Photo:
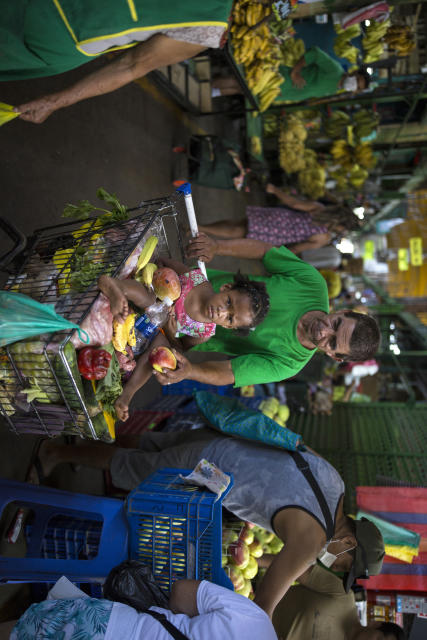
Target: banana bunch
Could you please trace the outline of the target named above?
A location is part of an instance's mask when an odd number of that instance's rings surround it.
[[[406,56],[417,46],[413,38],[413,34],[409,26],[405,25],[391,25],[384,37],[385,42],[388,44],[389,48],[395,50],[398,56]]]
[[[277,137],[278,133],[278,126],[279,122],[278,117],[274,114],[270,113],[266,113],[263,117],[263,135],[266,137]]]
[[[240,0],[234,4],[233,15],[233,23],[230,30],[232,35],[233,54],[237,63],[243,65],[248,86],[253,94],[259,98],[260,112],[265,111],[280,93],[280,86],[285,80],[278,71],[281,57],[279,44],[274,39],[266,23],[262,24],[256,28],[252,28],[271,13],[271,7],[262,4],[253,0]]]
[[[335,32],[339,35],[345,34],[348,41],[360,35],[361,31],[360,23],[357,23],[348,27],[345,29],[338,23],[334,25]]]
[[[330,138],[334,139],[341,138],[345,135],[346,127],[350,125],[351,121],[350,116],[346,112],[339,110],[334,110],[329,118],[325,119],[323,127],[325,134]]]
[[[304,143],[307,136],[307,132],[302,120],[294,114],[290,114],[281,125],[279,136],[279,164],[284,170],[288,174],[303,170],[306,165],[304,157]]]
[[[252,136],[250,139],[250,146],[252,155],[258,156],[261,155],[262,151],[262,147],[261,138],[258,136]]]
[[[303,40],[298,38],[288,38],[281,46],[280,48],[282,56],[282,64],[289,67],[293,67],[305,53],[305,46]]]
[[[332,146],[330,151],[333,158],[335,162],[345,169],[350,170],[354,163],[353,156],[353,149],[348,143],[346,139],[339,139],[334,142]]]
[[[349,41],[345,39],[344,34],[342,34],[335,39],[334,46],[334,53],[339,57],[347,59],[354,66],[357,62],[359,53],[360,53],[359,49],[353,45],[351,45]]]
[[[369,136],[379,125],[380,117],[377,113],[367,109],[361,109],[353,115],[354,128],[354,132],[357,138],[361,139]]]
[[[301,193],[314,200],[321,198],[325,192],[326,172],[324,168],[319,165],[316,160],[316,164],[299,172],[298,175],[298,188]]]
[[[153,290],[152,283],[154,273],[157,269],[157,265],[153,263],[149,262],[143,268],[138,274],[135,279],[136,279],[143,284],[149,289]]]
[[[381,57],[384,52],[384,46],[382,42],[382,39],[386,34],[390,26],[390,19],[380,23],[373,20],[366,29],[366,33],[362,40],[362,44],[364,52],[363,62],[367,64],[374,62],[381,58]]]
[[[256,29],[250,29],[257,24],[265,17],[271,14],[271,8],[253,0],[238,0],[234,6],[232,14],[232,24],[230,28],[233,51],[234,58],[238,64],[250,64],[256,57],[260,59],[268,55],[272,38],[269,30],[267,24],[262,24]]]
[[[352,168],[348,175],[348,181],[353,187],[358,188],[362,186],[368,177],[369,174],[367,170],[363,168],[356,164]]]
[[[360,53],[359,49],[351,44],[350,41],[354,38],[360,35],[360,25],[356,24],[344,29],[339,25],[335,25],[335,30],[338,34],[334,41],[334,51],[337,56],[348,60],[353,65],[357,64],[358,57]]]
[[[334,161],[347,171],[351,171],[355,164],[366,169],[373,168],[376,163],[376,159],[373,154],[373,150],[371,144],[366,142],[360,143],[354,146],[350,145],[345,139],[341,139],[334,142],[331,148],[331,153],[334,159]]]
[[[348,181],[348,171],[340,167],[334,170],[329,171],[329,175],[336,183],[336,189],[339,191],[343,191],[347,190],[349,186]]]
[[[372,169],[376,164],[377,160],[373,153],[372,145],[366,142],[362,142],[354,147],[354,156],[357,164],[366,169]]]

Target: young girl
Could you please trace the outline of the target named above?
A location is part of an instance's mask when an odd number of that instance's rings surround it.
[[[126,420],[129,415],[129,404],[136,391],[144,385],[152,374],[152,368],[148,360],[149,353],[153,348],[161,345],[186,350],[199,343],[207,341],[215,332],[216,325],[229,329],[233,329],[243,336],[247,336],[250,330],[259,324],[266,316],[269,308],[269,297],[264,283],[250,280],[239,273],[233,277],[233,282],[222,285],[219,292],[215,293],[211,285],[198,268],[190,269],[184,264],[170,260],[162,259],[163,265],[172,268],[178,274],[181,284],[181,294],[170,314],[168,324],[155,337],[146,351],[140,355],[135,369],[115,404],[117,416],[121,420]],[[109,298],[111,311],[116,321],[123,322],[129,312],[129,301],[143,310],[155,301],[155,295],[142,284],[134,280],[120,280],[104,275],[98,279],[99,289]]]

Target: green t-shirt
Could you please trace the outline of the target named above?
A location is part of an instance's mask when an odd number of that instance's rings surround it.
[[[281,86],[281,93],[276,99],[276,101],[300,101],[314,97],[320,97],[332,95],[336,93],[339,87],[339,83],[345,71],[341,65],[318,47],[316,46],[308,49],[304,56],[306,64],[301,71],[301,75],[305,79],[306,83],[304,87],[300,89],[295,87],[292,82],[290,75],[292,68],[285,66],[280,66],[279,70],[286,80]]]
[[[277,635],[284,640],[347,640],[359,623],[357,610],[353,592],[346,593],[343,587],[342,580],[320,566],[315,565],[303,585],[292,586],[276,607],[273,616],[273,622]]]
[[[270,276],[251,276],[252,279],[265,282],[270,299],[270,310],[263,322],[246,338],[238,336],[231,330],[217,326],[215,335],[206,342],[193,348],[202,351],[211,351],[225,353],[235,357],[232,361],[232,368],[235,378],[235,387],[251,384],[274,382],[295,376],[305,365],[316,352],[302,346],[296,336],[297,324],[302,315],[309,311],[320,310],[327,313],[329,309],[328,294],[325,280],[315,268],[301,260],[284,246],[270,249],[263,258],[263,263]],[[233,274],[215,270],[208,270],[208,277],[215,291],[218,291],[221,285],[233,281]]]

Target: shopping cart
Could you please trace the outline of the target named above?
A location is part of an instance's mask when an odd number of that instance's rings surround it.
[[[105,305],[97,287],[97,279],[103,272],[124,279],[134,272],[139,256],[148,237],[157,236],[158,242],[153,258],[166,254],[184,261],[183,244],[180,220],[186,218],[193,236],[198,232],[189,183],[185,184],[169,197],[143,201],[136,207],[128,209],[128,219],[108,226],[100,226],[99,219],[65,223],[37,230],[28,240],[10,224],[1,221],[0,227],[8,231],[16,246],[0,259],[0,268],[9,273],[4,289],[26,294],[42,303],[54,305],[56,312],[79,326],[89,314],[93,314],[94,324],[105,311]],[[114,430],[105,418],[91,388],[81,377],[78,370],[72,331],[63,331],[13,343],[0,349],[0,412],[11,430],[17,434],[30,433],[51,436],[59,434],[75,434],[88,438],[110,441],[114,438]],[[200,268],[206,273],[203,261],[199,263]],[[78,280],[72,280],[77,270],[79,274]]]

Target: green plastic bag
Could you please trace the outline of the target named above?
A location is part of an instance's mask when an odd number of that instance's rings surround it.
[[[79,328],[79,326],[70,322],[55,312],[53,305],[46,304],[42,304],[23,294],[7,291],[0,291],[0,347],[36,335],[69,329],[77,329],[81,340],[86,343],[89,343],[89,337],[87,333]]]
[[[0,126],[19,116],[21,112],[17,112],[13,111],[14,107],[5,103],[0,102]]]

